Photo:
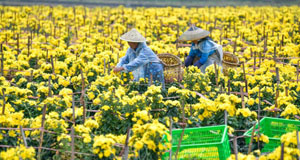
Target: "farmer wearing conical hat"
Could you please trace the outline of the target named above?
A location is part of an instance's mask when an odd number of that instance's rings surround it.
[[[114,69],[114,72],[118,72],[123,71],[128,72],[132,72],[134,77],[134,81],[139,81],[140,78],[148,78],[149,81],[152,77],[153,82],[158,81],[164,86],[163,66],[160,61],[158,57],[146,44],[146,38],[145,38],[135,29],[131,30],[120,37],[121,40],[127,41],[130,47],[127,51],[125,56],[120,59],[120,61]]]
[[[199,69],[200,67],[201,72],[205,73],[205,69],[210,65],[215,63],[215,61],[217,65],[222,66],[222,61],[223,55],[222,46],[215,43],[209,36],[209,32],[200,28],[193,26],[191,26],[188,30],[183,33],[179,38],[179,41],[192,41],[192,44],[189,55],[186,57],[185,64],[186,67],[193,65],[198,67]]]

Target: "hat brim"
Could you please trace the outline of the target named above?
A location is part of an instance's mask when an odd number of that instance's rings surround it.
[[[129,39],[120,37],[120,39],[128,42],[136,42],[137,43],[144,42],[148,41],[146,39],[136,40]]]
[[[187,31],[182,34],[178,39],[180,41],[188,41],[199,40],[208,36],[209,36],[210,32],[205,30],[196,30],[194,31]]]
[[[144,37],[134,28],[132,29],[128,32],[124,34],[120,37],[120,39],[128,42],[145,42],[147,41],[145,37]]]

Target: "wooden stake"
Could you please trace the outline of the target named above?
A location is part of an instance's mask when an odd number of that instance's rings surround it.
[[[5,93],[5,88],[2,88],[3,100],[3,102],[2,115],[6,114],[5,113],[5,107],[6,103],[5,96],[6,98]]]
[[[53,37],[56,38],[56,26],[54,26],[54,30]]]
[[[75,152],[74,154],[75,150],[75,141],[74,128],[74,124],[71,128],[71,160],[74,160],[75,158]]]
[[[73,92],[72,97],[72,113],[73,121],[73,125],[74,127],[76,123],[75,118],[75,95]]]
[[[29,57],[30,53],[30,36],[28,36],[27,50],[28,52],[27,56]]]
[[[45,105],[44,105],[42,113],[42,117],[41,128],[40,138],[38,152],[38,159],[41,160],[41,153],[43,141],[44,131],[44,126],[45,120],[46,110],[47,106]]]
[[[157,31],[157,41],[160,41],[160,32],[158,28]]]
[[[217,67],[216,62],[214,62],[215,76],[216,86],[218,86],[218,71]],[[181,68],[181,67],[180,66],[180,68]]]
[[[29,81],[32,82],[33,80],[33,70],[31,70],[30,73],[30,77]]]
[[[106,73],[106,62],[104,57],[104,76]]]
[[[51,74],[48,79],[48,96],[51,97],[52,97],[51,86]]]
[[[268,36],[268,32],[264,41],[264,48],[263,52],[266,53],[267,51],[267,46]]]
[[[253,140],[254,139],[254,135],[256,128],[256,121],[254,125],[253,124],[253,129],[251,135],[251,137],[248,149],[248,155],[251,153]]]
[[[221,33],[219,39],[220,39],[219,42],[220,45],[222,45],[222,40],[223,30],[222,28]]]
[[[236,51],[237,45],[237,40],[235,38],[234,47],[233,53],[237,52]]]
[[[184,133],[185,127],[185,112],[184,107],[185,105],[183,101],[181,102],[182,110],[182,116],[183,126],[181,127],[183,127],[180,138],[178,143],[177,148],[175,155],[175,160],[177,160],[178,153],[180,149],[180,147]]]
[[[285,96],[288,96],[289,95],[288,92],[289,89],[287,85],[285,88]]]
[[[237,137],[234,137],[234,150],[235,156],[235,160],[238,160],[238,156],[237,143]]]
[[[6,39],[5,37],[6,45],[8,45],[8,34],[6,32]]]
[[[297,68],[296,66],[297,72],[296,70],[297,78],[297,84],[299,80],[299,60],[297,63]]]
[[[30,41],[30,46],[32,49],[32,45],[33,35],[33,31],[30,31],[30,39],[29,37]]]
[[[275,101],[275,108],[278,108],[278,104],[277,100],[279,96],[279,90],[277,88],[276,92]],[[275,116],[275,113],[274,114]]]
[[[180,147],[184,133],[185,127],[183,127],[179,141],[178,146],[177,144],[177,149],[175,155],[175,160],[177,160],[177,158]]]
[[[119,63],[119,52],[117,52],[117,63]]]
[[[54,66],[53,55],[51,55],[50,58],[51,58],[52,72],[54,74],[55,74],[55,70]]]
[[[23,140],[25,147],[28,148],[27,144],[26,137],[23,130],[22,125],[20,125],[20,130]]]
[[[172,129],[173,123],[171,115],[169,118],[170,122],[170,124],[169,131],[171,139],[170,142],[171,146],[169,154],[169,160],[172,160],[172,138],[173,140],[172,135]]]
[[[17,56],[18,56],[20,52],[19,41],[19,32],[17,35]]]
[[[279,89],[280,79],[279,73],[279,69],[280,68],[276,67],[276,75],[277,85],[277,89]]]
[[[147,37],[147,24],[145,24],[145,27],[144,36]]]
[[[248,84],[246,79],[245,82],[246,92],[248,95]]]
[[[130,135],[131,129],[132,128],[128,127],[127,132],[125,144],[122,154],[123,153],[125,154],[122,156],[122,160],[127,160],[128,158],[129,151],[129,147],[128,147]]]
[[[242,62],[242,68],[243,70],[244,82],[246,79],[245,66],[245,62]]]
[[[76,39],[78,39],[78,29],[76,25],[75,30]]]
[[[265,25],[263,28],[263,36],[265,40],[265,34],[266,36],[265,32],[266,34],[265,29]]]
[[[228,79],[228,93],[226,94],[230,95],[230,79]]]
[[[108,63],[108,75],[110,75],[110,69],[111,71],[110,67],[110,63]]]
[[[240,86],[240,90],[242,102],[242,107],[244,110],[245,106],[244,95],[243,89],[243,86]]]
[[[284,35],[282,35],[281,43],[280,46],[280,50],[281,48],[284,44]]]
[[[259,67],[260,69],[262,59],[261,52],[259,52]]]
[[[260,140],[259,142],[260,134],[260,115],[261,107],[260,109],[261,103],[261,98],[260,97],[261,89],[259,86],[259,91],[258,96],[259,100],[258,107],[258,112],[257,116],[258,124],[258,132],[257,130],[258,135],[257,133],[258,139],[258,149],[260,149]]]
[[[4,76],[4,56],[3,49],[3,45],[1,42],[1,75]]]
[[[242,65],[243,69],[244,80],[246,91],[247,94],[248,92],[248,87],[246,75],[245,70],[245,64],[243,61]]]
[[[151,72],[150,75],[150,87],[153,83],[153,77]]]
[[[284,160],[284,143],[281,143],[281,153],[280,160]]]
[[[81,74],[82,83],[82,87],[80,101],[83,106],[83,123],[85,123],[86,117],[86,107],[84,98],[85,92],[85,81],[84,76],[82,70],[80,70]]]
[[[70,26],[66,26],[67,28],[68,38],[70,38]]]
[[[226,126],[228,123],[228,114],[227,110],[224,110],[224,120]]]
[[[177,33],[176,36],[178,40],[179,37],[179,23],[177,21]]]
[[[296,128],[296,134],[297,142],[297,146],[298,150],[300,150],[300,146],[299,137],[299,132]],[[298,157],[298,160],[300,160],[300,154]]]
[[[276,45],[274,48],[274,57],[273,58],[275,62],[277,61],[276,54]]]
[[[254,52],[254,62],[253,69],[255,75],[256,67],[256,52]]]
[[[48,49],[46,49],[46,56],[45,59],[47,63],[48,61]]]

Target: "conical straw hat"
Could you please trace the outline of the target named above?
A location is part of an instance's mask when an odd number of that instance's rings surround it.
[[[120,38],[122,40],[130,42],[145,42],[147,41],[145,37],[144,37],[134,28],[132,29],[128,32],[122,35]]]
[[[207,37],[210,33],[210,32],[194,26],[191,26],[188,30],[183,33],[179,38],[179,41],[190,41],[197,40]]]

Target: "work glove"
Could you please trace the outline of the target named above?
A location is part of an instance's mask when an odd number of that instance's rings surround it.
[[[198,61],[193,65],[196,66],[199,68],[200,68],[202,64],[201,65],[200,61]]]
[[[193,60],[194,58],[190,56],[187,56],[185,60],[185,67],[187,67],[191,65],[192,65]]]

